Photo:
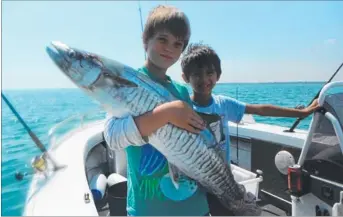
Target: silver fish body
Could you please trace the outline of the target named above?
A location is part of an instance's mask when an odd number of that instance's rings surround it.
[[[138,116],[152,110],[156,107],[164,103],[177,100],[168,90],[161,85],[152,81],[148,76],[138,72],[132,68],[113,60],[91,53],[70,47],[64,44],[55,41],[52,48],[47,46],[47,52],[56,64],[67,77],[81,89],[103,106],[106,111],[110,112],[117,117],[121,117],[127,115]],[[149,137],[149,143],[164,155],[171,164],[176,166],[180,171],[196,181],[210,192],[217,196],[223,205],[233,211],[235,215],[261,215],[261,210],[253,199],[247,197],[251,194],[245,192],[244,186],[240,185],[235,181],[229,165],[223,161],[216,152],[208,147],[212,146],[216,139],[210,137],[206,130],[199,134],[195,134],[179,128],[171,124],[167,124],[159,129]]]

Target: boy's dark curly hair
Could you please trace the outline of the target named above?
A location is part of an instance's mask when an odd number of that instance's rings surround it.
[[[188,79],[194,69],[199,68],[206,68],[213,69],[217,72],[218,80],[221,74],[221,65],[219,56],[217,54],[211,46],[200,43],[193,43],[189,45],[187,49],[184,53],[181,59],[181,64],[182,70],[186,77]]]

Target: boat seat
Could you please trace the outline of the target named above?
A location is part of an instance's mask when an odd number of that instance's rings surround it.
[[[107,159],[109,166],[109,172],[110,174],[115,173],[117,173],[121,175],[122,176],[127,177],[127,160],[125,150],[117,151],[115,151],[110,148],[105,140],[103,133],[102,134],[103,138],[103,142],[102,144],[106,147],[107,151]]]

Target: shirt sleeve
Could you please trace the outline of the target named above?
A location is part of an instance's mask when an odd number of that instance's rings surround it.
[[[223,108],[228,116],[229,121],[236,122],[234,123],[239,123],[243,117],[244,113],[245,113],[246,103],[239,101],[230,97],[224,96],[220,96],[220,98]]]
[[[115,150],[121,150],[131,145],[141,146],[147,143],[142,137],[136,125],[132,116],[128,116],[123,118],[112,117],[108,119],[105,123],[104,130],[104,136],[105,140],[109,147]]]

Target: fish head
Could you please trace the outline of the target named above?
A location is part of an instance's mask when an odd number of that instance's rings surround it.
[[[51,43],[53,45],[47,47],[47,52],[50,57],[65,75],[70,79],[77,85],[83,88],[87,89],[91,89],[98,83],[102,83],[105,79],[113,88],[126,87],[137,87],[137,85],[124,77],[125,72],[124,65],[119,63],[120,62],[112,61],[109,65],[107,59],[91,53],[67,46],[68,45],[56,41]]]
[[[90,87],[98,80],[102,73],[103,67],[102,62],[98,59],[96,55],[93,55],[84,51],[69,47],[67,45],[57,41],[55,41],[50,44],[53,46],[49,46],[45,49],[50,57],[63,73],[77,85],[85,88]]]

